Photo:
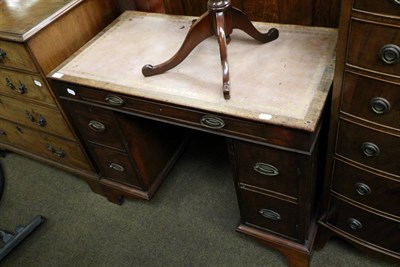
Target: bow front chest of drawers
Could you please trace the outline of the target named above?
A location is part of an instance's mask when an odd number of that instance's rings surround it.
[[[0,2],[0,148],[16,152],[44,162],[79,174],[94,175],[94,170],[64,115],[46,79],[45,75],[58,65],[107,25],[117,16],[117,8],[112,0],[80,0],[21,1],[5,0]]]
[[[330,132],[325,194],[325,213],[321,219],[321,241],[323,245],[331,234],[340,236],[362,248],[368,248],[400,260],[400,99],[400,2],[396,0],[343,0],[342,8],[334,85]]]
[[[188,129],[202,131],[226,137],[241,216],[241,222],[237,230],[253,237],[266,245],[276,248],[286,255],[290,266],[307,266],[316,230],[316,189],[319,178],[318,163],[323,112],[332,81],[334,56],[337,35],[336,30],[288,25],[255,24],[263,32],[274,26],[280,29],[280,38],[268,44],[258,43],[239,31],[232,34],[232,40],[228,48],[231,71],[231,100],[225,100],[220,86],[221,68],[217,40],[210,38],[201,43],[182,64],[163,74],[151,77],[143,77],[141,70],[145,64],[161,62],[171,56],[178,48],[191,25],[193,18],[142,13],[130,11],[123,14],[100,34],[77,53],[49,74],[57,94],[100,172],[99,185],[104,195],[116,202],[120,196],[150,198],[173,163]]]

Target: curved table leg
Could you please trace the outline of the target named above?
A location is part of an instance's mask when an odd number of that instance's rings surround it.
[[[143,67],[142,70],[143,75],[147,77],[155,75],[160,74],[173,68],[182,62],[191,52],[197,45],[207,38],[214,35],[214,31],[209,12],[206,12],[197,20],[193,23],[183,43],[180,48],[172,58],[165,62],[155,66],[148,64]]]
[[[215,14],[216,18],[216,29],[218,37],[218,41],[219,45],[221,62],[223,77],[223,92],[225,100],[230,98],[230,89],[229,70],[229,66],[227,56],[227,37],[225,31],[225,22],[224,13],[222,12],[218,12]]]
[[[231,7],[232,23],[232,27],[243,31],[255,39],[263,43],[266,43],[274,40],[278,38],[279,36],[279,32],[276,28],[272,28],[266,33],[262,33],[257,30],[245,14],[240,10],[234,7]]]

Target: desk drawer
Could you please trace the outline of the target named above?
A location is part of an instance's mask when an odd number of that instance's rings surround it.
[[[400,78],[400,26],[375,24],[372,22],[359,21],[354,19],[351,22],[348,55],[347,63],[372,71],[384,74],[388,74]]]
[[[329,224],[344,231],[350,235],[361,239],[365,241],[383,248],[399,253],[400,251],[400,236],[399,234],[400,222],[396,220],[390,219],[368,211],[336,198],[332,198],[331,209],[335,210],[333,217],[328,220],[328,224]]]
[[[85,138],[88,141],[102,145],[122,150],[125,150],[121,137],[118,130],[118,127],[114,118],[112,111],[88,105],[73,102],[69,101],[68,103],[69,109],[76,124],[78,129]]]
[[[338,140],[336,149],[336,153],[340,155],[360,163],[382,171],[388,172],[400,176],[400,164],[398,164],[398,160],[400,157],[400,137],[383,133],[378,131],[345,121],[346,120],[340,120],[339,125]]]
[[[3,69],[0,73],[0,92],[3,94],[12,96],[17,98],[26,99],[30,99],[39,102],[48,104],[53,106],[57,106],[56,105],[45,83],[40,76],[27,74]]]
[[[84,170],[92,171],[90,167],[87,159],[84,155],[80,147],[74,142],[65,140],[43,132],[34,130],[15,123],[0,119],[0,142],[12,145],[25,151],[57,162],[63,165]]]
[[[332,190],[337,193],[371,207],[400,217],[400,180],[396,181],[355,167],[338,160],[335,161],[333,176]]]
[[[16,99],[3,96],[0,96],[0,117],[13,121],[20,124],[63,137],[74,141],[74,138],[64,119],[58,110],[52,109],[37,105],[24,102]]]
[[[308,157],[297,154],[281,150],[253,144],[234,140],[233,142],[234,146],[235,162],[239,182],[253,186],[287,195],[297,199],[298,195],[299,180],[302,180],[306,174],[305,165]]]
[[[388,127],[400,129],[400,86],[396,84],[386,82],[371,78],[369,78],[351,73],[345,73],[344,85],[342,90],[341,111],[363,119]]]
[[[243,223],[250,226],[260,227],[265,229],[294,239],[298,239],[297,227],[298,221],[298,206],[295,204],[274,198],[267,195],[242,189],[241,188],[240,193],[242,201],[242,210],[241,212]]]
[[[354,0],[353,8],[362,11],[386,16],[389,15],[393,16],[400,17],[400,2],[397,0]]]
[[[116,151],[110,149],[102,148],[91,144],[90,149],[94,154],[96,156],[94,157],[98,164],[102,174],[103,178],[104,178],[124,184],[140,188],[140,185],[138,181],[138,177],[136,172],[127,154]]]
[[[0,66],[10,67],[30,71],[36,72],[36,68],[28,52],[25,48],[23,44],[15,43],[4,41],[0,41]]]

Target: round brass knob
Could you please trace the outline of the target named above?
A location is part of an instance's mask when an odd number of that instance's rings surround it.
[[[349,218],[347,221],[349,227],[353,230],[359,230],[363,228],[363,227],[362,223],[358,220],[353,218]]]
[[[363,183],[356,183],[355,185],[355,189],[358,194],[362,196],[366,196],[371,194],[372,191],[370,187],[367,185]]]
[[[374,157],[379,155],[380,151],[379,147],[375,144],[370,142],[365,142],[361,145],[361,149],[365,156],[366,155],[368,157]]]
[[[391,106],[390,102],[384,98],[379,97],[375,97],[370,100],[370,107],[373,112],[379,115],[386,113],[390,110]]]
[[[396,64],[400,62],[400,47],[396,45],[392,44],[387,44],[381,48],[379,53],[379,57],[385,64],[392,65]]]

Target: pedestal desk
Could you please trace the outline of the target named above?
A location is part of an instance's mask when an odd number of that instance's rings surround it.
[[[241,216],[241,221],[237,230],[255,238],[259,241],[284,253],[290,266],[307,266],[316,230],[316,188],[319,180],[318,161],[324,106],[332,84],[334,56],[337,34],[333,29],[254,23],[261,33],[274,26],[280,30],[280,38],[268,44],[260,44],[239,31],[234,31],[228,49],[231,72],[231,100],[225,100],[221,91],[221,73],[218,45],[215,39],[211,38],[201,43],[183,63],[166,73],[151,77],[144,77],[141,72],[142,65],[160,62],[170,57],[178,49],[194,18],[127,11],[84,47],[50,74],[54,87],[99,172],[99,180],[91,185],[93,190],[108,197],[110,201],[119,202],[121,196],[133,198],[138,197],[149,199],[159,186],[176,159],[188,130],[199,130],[226,137]]]

